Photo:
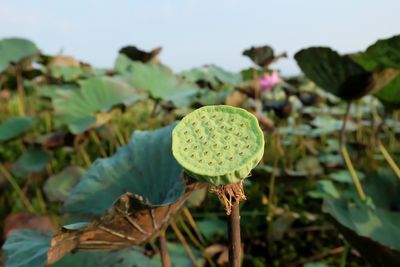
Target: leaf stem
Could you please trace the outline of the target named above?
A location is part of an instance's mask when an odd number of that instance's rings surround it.
[[[123,136],[118,127],[119,126],[114,126],[113,129],[114,127],[114,131],[118,140],[120,144],[120,146],[122,146],[126,145],[126,142]]]
[[[19,194],[25,206],[29,212],[34,213],[35,213],[35,209],[26,196],[20,187],[17,182],[14,178],[6,169],[1,163],[0,166],[0,171],[3,175],[8,181],[12,186],[17,193],[18,194]]]
[[[79,146],[78,149],[83,161],[86,166],[86,167],[90,167],[91,165],[91,161],[89,156],[85,149],[83,147]]]
[[[36,187],[35,192],[36,192],[36,196],[38,201],[38,206],[40,207],[41,211],[42,214],[46,214],[47,212],[47,208],[46,203],[44,199],[43,195],[39,187]]]
[[[24,105],[25,98],[25,94],[23,86],[23,82],[21,72],[18,66],[16,66],[15,69],[16,81],[17,85],[18,99],[18,107],[20,117],[25,115],[25,103]]]
[[[159,242],[159,246],[161,258],[162,266],[165,267],[171,267],[171,263],[170,258],[167,247],[167,243],[165,235],[165,230],[161,230],[159,236],[158,240]]]
[[[399,179],[400,177],[400,169],[399,167],[389,153],[381,141],[379,137],[379,134],[383,128],[384,124],[386,120],[386,113],[385,113],[380,124],[379,125],[376,131],[376,138],[378,146],[381,152],[385,159],[388,163]]]
[[[104,149],[99,137],[95,131],[93,129],[89,131],[89,134],[92,139],[96,145],[99,150],[99,151],[102,156],[102,157],[106,158],[108,157],[106,151]]]
[[[183,220],[182,218],[178,217],[177,219],[177,223],[178,221],[181,228],[182,228],[193,244],[200,250],[204,250],[204,248],[200,242],[200,241],[196,239],[196,238],[192,233],[186,224]]]
[[[258,115],[262,113],[262,104],[260,98],[260,87],[258,81],[258,76],[257,71],[254,67],[253,69],[253,80],[255,92],[255,96],[256,110],[256,114],[258,114]]]
[[[193,265],[194,266],[198,266],[198,265],[192,251],[191,250],[185,238],[182,233],[179,229],[174,221],[172,221],[171,224],[171,226],[175,233],[177,237],[181,243],[184,249],[188,255]]]
[[[51,132],[52,128],[52,122],[51,113],[49,112],[45,112],[44,115],[44,119],[46,127],[46,132],[49,133]]]
[[[156,99],[155,101],[154,99],[154,103],[150,116],[152,118],[156,117],[158,115],[157,111],[158,105],[159,107],[160,100]]]
[[[384,146],[380,140],[378,138],[378,146],[381,152],[388,163],[392,169],[396,174],[398,177],[399,179],[400,177],[400,169],[389,153]]]
[[[346,265],[347,257],[350,249],[350,245],[345,241],[344,251],[343,251],[340,261],[340,267],[345,267]]]
[[[183,207],[182,210],[185,217],[188,221],[191,226],[195,232],[200,242],[204,245],[205,243],[205,241],[199,229],[198,228],[196,223],[190,211],[187,207]]]
[[[178,217],[179,224],[181,228],[183,228],[184,231],[195,246],[202,252],[203,256],[207,261],[211,267],[216,267],[216,266],[210,257],[205,253],[204,254],[205,249],[203,245],[200,243],[201,241],[196,239],[196,238],[191,232],[189,228],[186,224],[182,217]]]
[[[347,101],[346,111],[343,118],[343,124],[341,129],[339,138],[340,148],[341,153],[348,169],[350,173],[354,184],[361,200],[366,200],[366,196],[362,188],[360,181],[353,165],[345,144],[345,134],[346,126],[350,116],[351,101]]]

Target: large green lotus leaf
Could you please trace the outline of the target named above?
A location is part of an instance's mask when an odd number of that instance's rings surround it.
[[[29,130],[34,124],[34,119],[31,117],[24,116],[26,117],[17,117],[9,119],[5,121],[0,124],[0,142],[4,142],[15,138],[19,136]]]
[[[24,152],[17,160],[12,167],[12,172],[16,177],[22,178],[26,177],[28,174],[33,173],[42,172],[51,159],[51,158],[45,151],[38,149],[32,148],[34,149],[29,149]]]
[[[44,187],[44,191],[47,197],[51,201],[59,201],[61,202],[65,200],[73,187],[79,182],[80,177],[84,174],[85,170],[78,166],[70,166],[67,167],[59,173],[50,177],[45,183]]]
[[[119,250],[113,251],[79,251],[75,253],[68,254],[59,261],[53,264],[49,266],[56,267],[88,267],[92,266],[117,267],[148,267],[150,263],[150,259],[143,254],[131,248]]]
[[[400,69],[400,35],[397,35],[390,38],[386,39],[379,40],[375,43],[367,48],[366,51],[353,55],[352,54],[352,58],[361,65],[367,70],[372,71],[387,68],[391,68]]]
[[[57,85],[47,85],[39,86],[35,87],[35,92],[36,92],[38,96],[51,99],[56,97],[58,93],[59,90],[76,90],[80,88],[76,85],[72,84],[59,84]]]
[[[344,235],[351,245],[355,247],[373,266],[400,266],[400,227],[400,213],[381,209],[372,209],[366,205],[358,204],[349,204],[345,199],[332,199],[324,201],[323,211],[329,214],[334,220],[340,232]]]
[[[378,172],[371,173],[366,176],[365,181],[363,185],[366,195],[372,198],[375,206],[379,208],[400,211],[400,183],[397,176],[390,170],[381,170]]]
[[[119,149],[115,155],[107,159],[98,159],[82,178],[79,184],[73,189],[65,203],[66,211],[75,214],[99,216],[103,214],[107,209],[111,207],[115,200],[124,193],[129,192],[142,196],[153,206],[161,206],[173,203],[179,199],[184,191],[184,184],[181,175],[182,169],[173,156],[171,151],[172,143],[172,130],[175,126],[175,124],[153,131],[135,131],[132,136],[132,140],[125,146]]]
[[[39,51],[35,44],[29,40],[17,38],[11,38],[5,39],[0,40],[0,73],[7,69],[10,63],[17,63],[26,58],[35,54],[39,53]]]
[[[386,108],[391,109],[399,109],[400,107],[400,75],[398,75],[398,76],[380,90],[378,91],[374,94],[382,103]]]
[[[66,124],[71,132],[75,134],[81,133],[91,127],[99,126],[109,120],[111,116],[108,112],[116,105],[121,104],[130,105],[144,98],[136,90],[124,82],[110,77],[97,77],[85,80],[80,82],[80,89],[76,90],[58,90],[56,96],[53,97],[53,106],[55,110],[57,118],[57,124]]]
[[[240,84],[242,80],[241,74],[229,72],[215,65],[211,65],[207,65],[197,68],[192,69],[181,73],[181,76],[185,79],[192,82],[206,82],[210,84],[213,89],[218,89],[224,85],[231,85],[230,88],[233,89],[232,86],[236,86]]]
[[[310,48],[304,49],[296,53],[295,58],[299,66],[306,76],[323,89],[345,100],[351,100],[360,98],[369,93],[373,88],[371,84],[372,74],[364,70],[362,66],[353,61],[349,56],[342,56],[332,49],[324,47],[312,47]]]
[[[51,238],[52,234],[31,230],[18,230],[9,234],[8,238],[2,248],[5,252],[6,256],[6,267],[44,267],[47,260],[47,253],[50,246]]]
[[[172,102],[175,106],[187,105],[195,96],[198,92],[198,87],[193,83],[181,80],[176,76],[166,67],[153,62],[144,63],[137,61],[131,61],[124,55],[119,55],[115,66],[116,70],[123,74],[124,78],[138,89],[148,92],[153,98]]]
[[[134,61],[130,59],[127,55],[123,54],[119,54],[115,62],[114,67],[115,71],[121,74],[126,74],[131,72],[132,71],[133,71],[132,63],[138,61]]]
[[[400,266],[400,228],[398,227],[400,224],[400,187],[397,176],[388,171],[381,171],[367,175],[363,187],[366,193],[373,201],[375,208],[359,202],[353,203],[344,198],[329,199],[325,199],[323,207],[323,211],[331,216],[339,230],[354,247],[361,252],[364,257],[374,266]]]

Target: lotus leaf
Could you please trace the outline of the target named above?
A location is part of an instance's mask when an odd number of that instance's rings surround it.
[[[39,51],[35,44],[29,40],[17,38],[10,38],[8,39],[4,39],[0,40],[0,73],[6,70],[11,63],[17,63],[26,58],[39,53]]]
[[[129,106],[144,98],[136,90],[124,82],[110,77],[96,77],[90,79],[84,80],[80,82],[80,89],[76,90],[58,90],[56,94],[53,98],[53,104],[57,117],[57,124],[66,124],[71,132],[75,134],[81,133],[89,128],[101,125],[108,121],[111,117],[109,112],[115,105],[122,104]]]
[[[348,56],[342,56],[332,49],[324,47],[313,47],[304,49],[296,53],[295,58],[298,64],[305,75],[323,89],[343,99],[348,100],[358,99],[367,94],[374,88],[371,85],[372,74],[368,71],[364,70],[362,66],[355,62]]]
[[[72,188],[78,183],[80,178],[85,172],[83,168],[76,166],[69,166],[63,170],[59,173],[50,177],[46,182],[43,189],[47,197],[50,201],[65,201]]]
[[[135,131],[132,136],[132,140],[125,146],[119,149],[115,155],[107,159],[98,159],[81,179],[79,184],[73,189],[65,203],[66,212],[87,215],[100,216],[110,207],[118,197],[127,192],[142,196],[153,206],[161,206],[173,203],[179,199],[183,193],[185,188],[181,175],[182,169],[171,154],[172,138],[172,130],[176,124],[154,131]]]
[[[2,248],[6,254],[6,267],[44,267],[47,259],[47,252],[50,247],[51,233],[47,233],[30,230],[19,230],[11,232]]]
[[[44,151],[36,148],[32,148],[25,151],[17,160],[12,166],[12,170],[13,174],[20,178],[25,178],[28,174],[43,171],[51,159],[51,157]]]
[[[14,117],[16,118],[12,118],[5,121],[0,124],[0,142],[3,142],[8,141],[15,138],[19,136],[30,129],[33,125],[35,120],[31,117]]]
[[[120,55],[117,60],[116,67],[117,71],[121,72],[127,81],[139,89],[148,92],[152,98],[159,100],[171,101],[176,106],[181,106],[190,103],[197,93],[199,88],[193,83],[181,80],[176,76],[166,67],[153,62],[144,63],[137,61],[131,61],[124,55]]]
[[[363,186],[367,195],[371,198],[374,204],[375,208],[363,203],[358,202],[354,203],[348,202],[345,198],[325,199],[323,207],[323,211],[331,216],[339,230],[354,247],[374,266],[400,266],[400,230],[398,226],[400,223],[400,214],[398,211],[400,207],[399,195],[400,189],[397,178],[393,173],[380,171],[376,173],[366,176],[366,181]]]
[[[52,267],[72,267],[70,266],[78,267],[99,266],[128,267],[149,267],[150,259],[146,256],[133,248],[124,249],[112,251],[80,251],[76,253],[68,254],[59,261],[52,265]]]
[[[391,68],[400,69],[400,35],[397,35],[390,38],[386,39],[379,40],[375,43],[367,48],[366,51],[353,55],[352,54],[352,58],[358,63],[363,66],[366,70],[371,71],[387,68]]]

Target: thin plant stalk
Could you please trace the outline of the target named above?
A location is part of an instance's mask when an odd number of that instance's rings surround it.
[[[51,132],[52,128],[52,122],[51,113],[49,112],[45,112],[44,115],[44,119],[46,127],[46,130],[48,133]]]
[[[275,153],[273,169],[269,184],[268,209],[268,216],[272,216],[273,212],[273,201],[275,188],[276,174],[276,170],[278,167],[279,156],[281,155],[279,132],[275,132],[274,139],[274,143]]]
[[[340,262],[340,267],[344,267],[346,266],[347,258],[348,254],[350,250],[350,246],[346,241],[345,244],[344,250],[341,257]]]
[[[17,182],[14,178],[6,169],[1,163],[0,165],[0,171],[3,175],[8,181],[12,186],[17,193],[18,194],[19,194],[25,206],[29,212],[34,213],[35,213],[35,209],[20,187]]]
[[[85,149],[83,147],[79,146],[78,149],[80,154],[83,161],[86,166],[86,167],[90,167],[91,165],[91,161],[89,156]]]
[[[193,265],[194,266],[198,266],[198,265],[192,251],[191,250],[185,238],[182,233],[179,229],[174,221],[172,221],[171,224],[171,226],[177,237],[181,243],[184,249],[188,255]]]
[[[42,193],[39,187],[37,187],[35,188],[36,196],[38,201],[37,201],[39,208],[40,206],[41,212],[42,214],[46,214],[47,212],[47,206]]]
[[[204,250],[204,248],[200,242],[193,234],[190,230],[189,228],[183,220],[182,218],[178,217],[177,219],[177,223],[178,221],[180,226],[186,234],[194,245],[200,250]]]
[[[25,92],[24,92],[22,76],[20,70],[17,65],[17,67],[15,69],[16,81],[17,85],[18,99],[18,107],[20,117],[25,115]]]
[[[229,266],[232,267],[240,267],[241,265],[241,243],[240,220],[240,211],[239,202],[235,201],[236,202],[232,203],[232,208],[231,212],[228,216],[228,227],[229,249]]]
[[[385,159],[388,163],[389,165],[398,177],[399,179],[400,177],[400,169],[399,167],[389,153],[381,141],[380,142],[379,134],[383,128],[386,118],[386,113],[385,113],[380,124],[379,125],[376,131],[376,139],[378,146],[378,147]],[[378,117],[377,114],[376,117]]]
[[[279,132],[275,132],[273,141],[274,145],[275,156],[274,159],[273,170],[270,178],[269,185],[268,205],[267,210],[268,225],[267,234],[268,246],[270,254],[272,253],[272,249],[273,241],[271,237],[274,229],[273,228],[273,223],[272,225],[274,214],[274,209],[275,205],[274,201],[275,189],[275,185],[277,173],[278,164],[280,155],[281,155],[280,142]]]
[[[126,145],[126,143],[125,139],[119,129],[118,126],[114,126],[113,129],[114,127],[114,131],[118,140],[120,144],[120,146],[122,146]]]
[[[392,169],[396,174],[398,177],[399,179],[400,177],[400,169],[396,163],[387,150],[379,139],[378,140],[378,146],[385,159],[388,163]]]
[[[96,130],[90,130],[89,133],[91,138],[94,142],[99,150],[99,151],[102,156],[102,157],[107,158],[107,154],[105,150],[104,149],[99,137],[95,131]]]
[[[180,225],[189,238],[193,243],[202,253],[204,257],[207,261],[211,267],[216,267],[215,263],[212,260],[208,255],[204,253],[205,249],[205,247],[200,243],[201,241],[196,239],[196,238],[192,233],[189,228],[186,224],[182,217],[179,217],[178,220],[180,224]]]
[[[198,228],[196,223],[190,211],[187,207],[183,207],[182,210],[185,217],[191,226],[192,228],[195,232],[200,242],[204,245],[205,243],[205,241],[199,229]]]
[[[91,160],[88,154],[85,149],[86,143],[87,145],[87,140],[85,139],[80,139],[81,137],[80,135],[76,135],[74,141],[74,147],[78,152],[83,162],[86,166],[86,167],[90,167],[91,163]],[[83,142],[81,143],[80,141],[82,140]]]
[[[160,101],[159,100],[155,100],[154,103],[150,116],[152,118],[156,117],[158,114],[157,109],[159,105]]]
[[[159,246],[161,258],[162,266],[165,267],[171,267],[171,262],[167,247],[167,243],[165,235],[165,230],[161,230],[159,236],[158,240],[159,242]]]
[[[350,116],[351,101],[347,102],[346,110],[345,114],[343,118],[343,124],[340,133],[339,140],[340,146],[340,150],[346,165],[351,175],[354,184],[361,200],[366,200],[366,196],[364,192],[359,179],[348,152],[346,147],[345,140],[345,136],[346,126]]]
[[[255,91],[255,96],[256,110],[256,114],[260,115],[262,112],[262,104],[260,98],[260,87],[258,81],[258,76],[257,71],[254,67],[253,70],[253,80]]]

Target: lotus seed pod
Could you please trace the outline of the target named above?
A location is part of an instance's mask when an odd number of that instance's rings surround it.
[[[196,179],[210,183],[216,186],[235,183],[247,177],[251,171],[259,162],[263,156],[264,148],[264,137],[257,120],[255,116],[243,109],[224,105],[218,105],[214,106],[206,106],[198,109],[185,116],[173,131],[172,151],[174,156],[178,162],[186,171],[191,176]]]

